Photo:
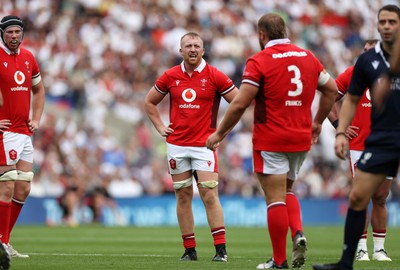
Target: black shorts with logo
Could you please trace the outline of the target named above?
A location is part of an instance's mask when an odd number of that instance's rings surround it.
[[[399,143],[400,139],[400,133],[396,132],[372,132],[368,138],[365,143],[365,148],[360,158],[357,163],[357,168],[358,168],[366,172],[380,174],[386,174],[389,176],[395,177],[397,173],[399,167],[400,155],[400,147]]]

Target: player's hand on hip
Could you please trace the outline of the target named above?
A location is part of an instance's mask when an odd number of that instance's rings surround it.
[[[347,137],[345,134],[340,134],[342,135],[337,136],[335,142],[335,153],[337,157],[343,160],[345,160],[347,157],[349,152],[348,147],[349,145]]]
[[[32,132],[36,131],[36,129],[37,131],[39,127],[39,123],[38,122],[33,120],[29,120],[28,127],[29,125],[29,130]]]
[[[6,119],[2,119],[1,121],[0,119],[0,132],[4,132],[8,130],[11,125],[11,124],[10,120]]]
[[[170,127],[174,124],[172,123],[170,123],[170,124],[162,129],[160,133],[162,135],[160,136],[166,137],[174,132],[174,131],[175,130]]]
[[[359,134],[358,132],[360,128],[359,127],[350,125],[346,130],[346,135],[348,139],[352,139],[357,137]]]

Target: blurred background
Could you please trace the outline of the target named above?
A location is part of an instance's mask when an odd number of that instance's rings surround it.
[[[378,9],[385,4],[392,3],[399,5],[399,1],[371,0],[347,1],[343,0],[136,0],[1,0],[0,5],[0,17],[11,14],[21,17],[25,25],[24,46],[33,52],[38,61],[47,93],[45,111],[39,132],[34,135],[35,159],[35,176],[32,187],[31,198],[50,198],[61,210],[60,218],[45,218],[48,223],[79,224],[84,218],[76,218],[76,208],[90,208],[89,222],[101,220],[103,205],[115,210],[119,199],[150,198],[173,195],[172,182],[166,168],[165,142],[153,128],[143,110],[143,99],[158,77],[167,69],[181,62],[179,51],[179,38],[188,31],[197,31],[203,36],[206,50],[205,59],[231,77],[239,88],[245,60],[260,50],[256,29],[257,20],[266,12],[279,12],[287,21],[291,42],[310,50],[317,56],[331,75],[335,77],[355,62],[363,47],[364,40],[378,37],[376,26]],[[324,123],[323,131],[318,145],[313,145],[294,188],[300,199],[346,199],[351,182],[348,161],[340,162],[333,153],[334,130],[329,123]],[[258,183],[252,172],[252,151],[251,146],[252,112],[249,108],[240,122],[219,149],[220,195],[263,200]],[[400,193],[399,182],[393,182],[391,199],[397,199]],[[168,97],[159,107],[168,122]],[[227,105],[223,102],[219,113],[221,118]]]

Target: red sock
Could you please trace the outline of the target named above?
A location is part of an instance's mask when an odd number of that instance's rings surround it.
[[[18,218],[22,208],[24,204],[24,202],[19,201],[13,198],[11,204],[11,215],[10,220],[9,235],[10,235],[13,228]]]
[[[291,192],[290,192],[286,194],[286,202],[287,210],[289,221],[289,226],[291,230],[291,234],[292,238],[293,239],[297,231],[302,231],[301,212],[300,204],[295,194]]]
[[[0,239],[3,243],[8,244],[9,240],[9,229],[11,213],[11,202],[7,203],[7,202],[0,201],[0,221],[1,219],[0,226]]]
[[[286,260],[286,239],[288,231],[289,225],[289,221],[286,204],[283,202],[274,202],[276,203],[269,204],[267,208],[267,212],[268,228],[273,250],[273,258],[275,262],[279,265]]]
[[[182,235],[183,243],[185,249],[191,248],[195,248],[196,246],[196,242],[194,233],[190,234]]]
[[[214,240],[214,246],[216,246],[220,244],[224,244],[226,243],[225,234],[225,227],[219,227],[211,230],[212,235]]]

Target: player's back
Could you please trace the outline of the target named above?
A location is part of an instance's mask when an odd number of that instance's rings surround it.
[[[254,142],[256,149],[272,151],[283,151],[292,152],[309,150],[311,139],[311,126],[312,122],[311,113],[311,105],[314,98],[318,82],[318,77],[323,68],[319,61],[308,51],[294,45],[287,43],[267,47],[248,61],[256,61],[256,65],[260,72],[260,90],[256,99],[255,113]]]

